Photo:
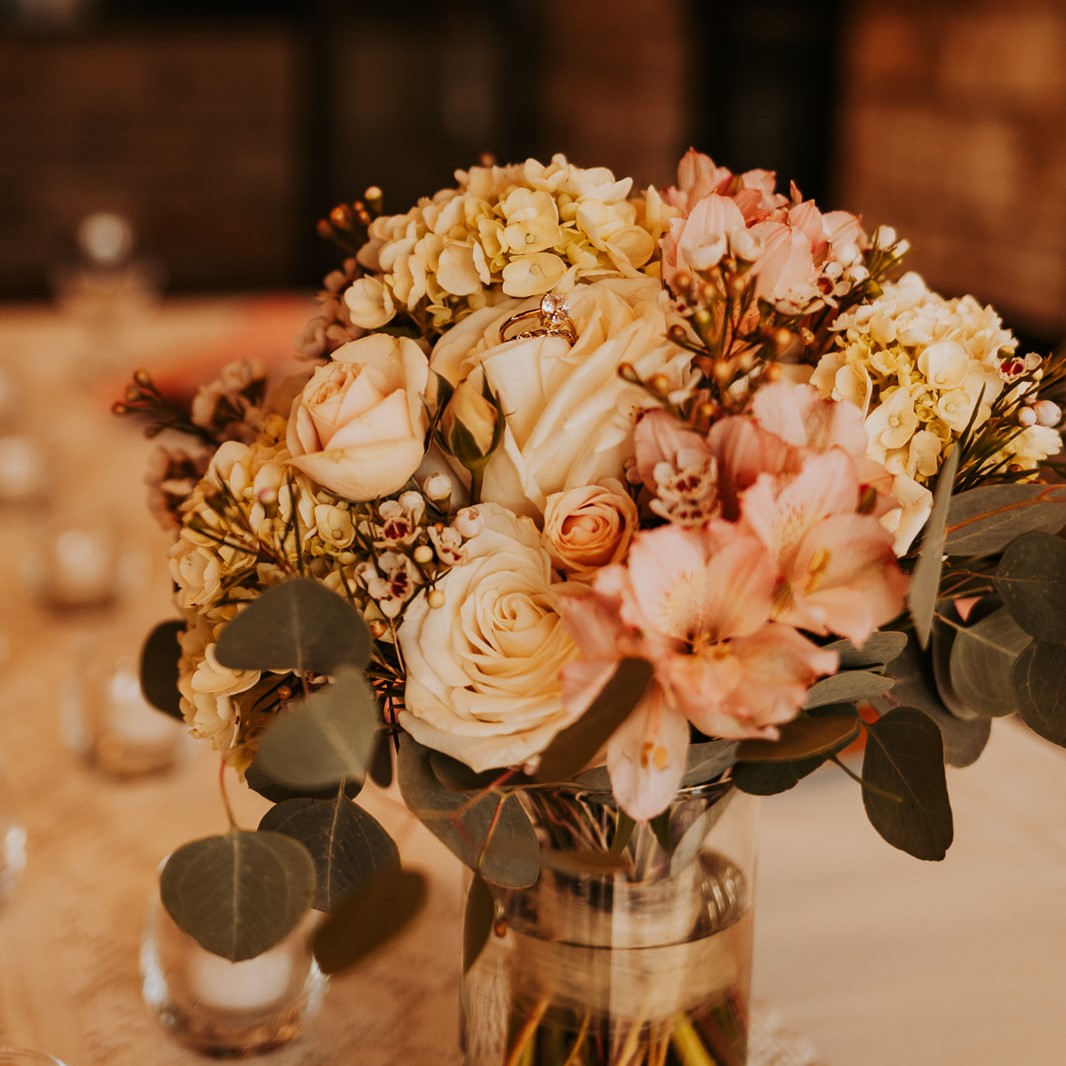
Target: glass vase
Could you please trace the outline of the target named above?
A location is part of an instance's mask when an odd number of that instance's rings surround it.
[[[542,844],[539,881],[527,890],[506,890],[491,885],[496,920],[489,940],[462,979],[462,1040],[465,1066],[742,1066],[746,1063],[751,962],[756,801],[725,784],[683,790],[666,813],[652,823],[634,823],[621,815],[609,791],[531,790],[522,797]]]

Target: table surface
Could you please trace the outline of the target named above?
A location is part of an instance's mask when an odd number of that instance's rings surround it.
[[[141,482],[150,444],[108,412],[129,368],[141,364],[165,374],[183,374],[238,355],[278,357],[299,328],[309,302],[281,297],[169,301],[153,316],[130,324],[105,358],[93,353],[83,331],[45,306],[0,308],[0,368],[14,375],[22,398],[0,431],[33,433],[49,451],[50,485],[36,503],[0,507],[0,629],[9,649],[0,673],[0,760],[28,833],[28,865],[13,897],[0,911],[0,1042],[51,1051],[72,1066],[185,1066],[202,1060],[169,1041],[140,1002],[137,957],[142,923],[160,859],[184,841],[225,830],[215,759],[205,744],[189,744],[174,770],[146,778],[119,782],[87,767],[64,744],[59,720],[63,695],[87,662],[135,650],[150,625],[171,615],[164,559],[169,539],[145,512]],[[944,863],[919,863],[885,845],[864,819],[858,787],[834,768],[824,769],[786,795],[762,801],[757,891],[754,984],[763,1017],[808,1040],[825,1066],[1061,1066],[1066,974],[1066,754],[1007,721],[995,723],[990,747],[975,767],[949,771],[957,838]],[[387,952],[332,982],[323,1008],[298,1041],[262,1059],[278,1066],[318,1066],[348,1062],[379,1066],[457,1063],[459,866],[390,794],[367,802],[397,835],[405,862],[431,876],[429,903],[419,919]],[[137,589],[106,611],[55,614],[39,604],[25,581],[24,565],[44,524],[56,515],[106,513],[119,524]],[[241,822],[254,826],[264,805],[258,797],[231,787]]]

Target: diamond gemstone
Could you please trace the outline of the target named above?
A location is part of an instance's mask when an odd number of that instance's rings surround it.
[[[542,314],[550,325],[557,326],[564,324],[566,320],[570,310],[565,298],[550,292],[542,296],[540,308]]]

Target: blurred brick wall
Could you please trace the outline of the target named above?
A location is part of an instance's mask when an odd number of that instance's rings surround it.
[[[14,36],[0,40],[0,293],[19,295],[43,291],[48,268],[62,253],[81,216],[102,208],[127,213],[138,231],[140,249],[163,258],[175,287],[252,287],[291,279],[298,225],[308,225],[300,198],[301,149],[297,142],[299,56],[291,39],[278,30],[228,30],[197,33],[182,29],[174,32],[120,32],[70,37]]]
[[[914,244],[908,263],[944,293],[971,292],[996,306],[1009,324],[1055,341],[1066,331],[1066,2],[1053,0],[858,0],[852,5],[842,58],[843,95],[839,155],[840,201],[872,223],[889,222]]]

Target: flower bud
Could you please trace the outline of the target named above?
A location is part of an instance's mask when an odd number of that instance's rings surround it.
[[[498,399],[484,381],[479,385],[471,378],[465,378],[456,388],[443,412],[440,428],[445,447],[465,468],[472,470],[482,470],[501,441],[504,425],[504,417]]]
[[[450,499],[453,489],[452,480],[445,474],[437,472],[430,475],[424,480],[422,487],[425,497],[435,504],[446,504]]]
[[[1058,405],[1049,400],[1039,400],[1032,406],[1038,425],[1046,427],[1056,427],[1062,419],[1062,412]]]
[[[465,539],[469,539],[479,534],[484,528],[484,519],[476,507],[467,507],[458,512],[453,523],[455,530]]]

